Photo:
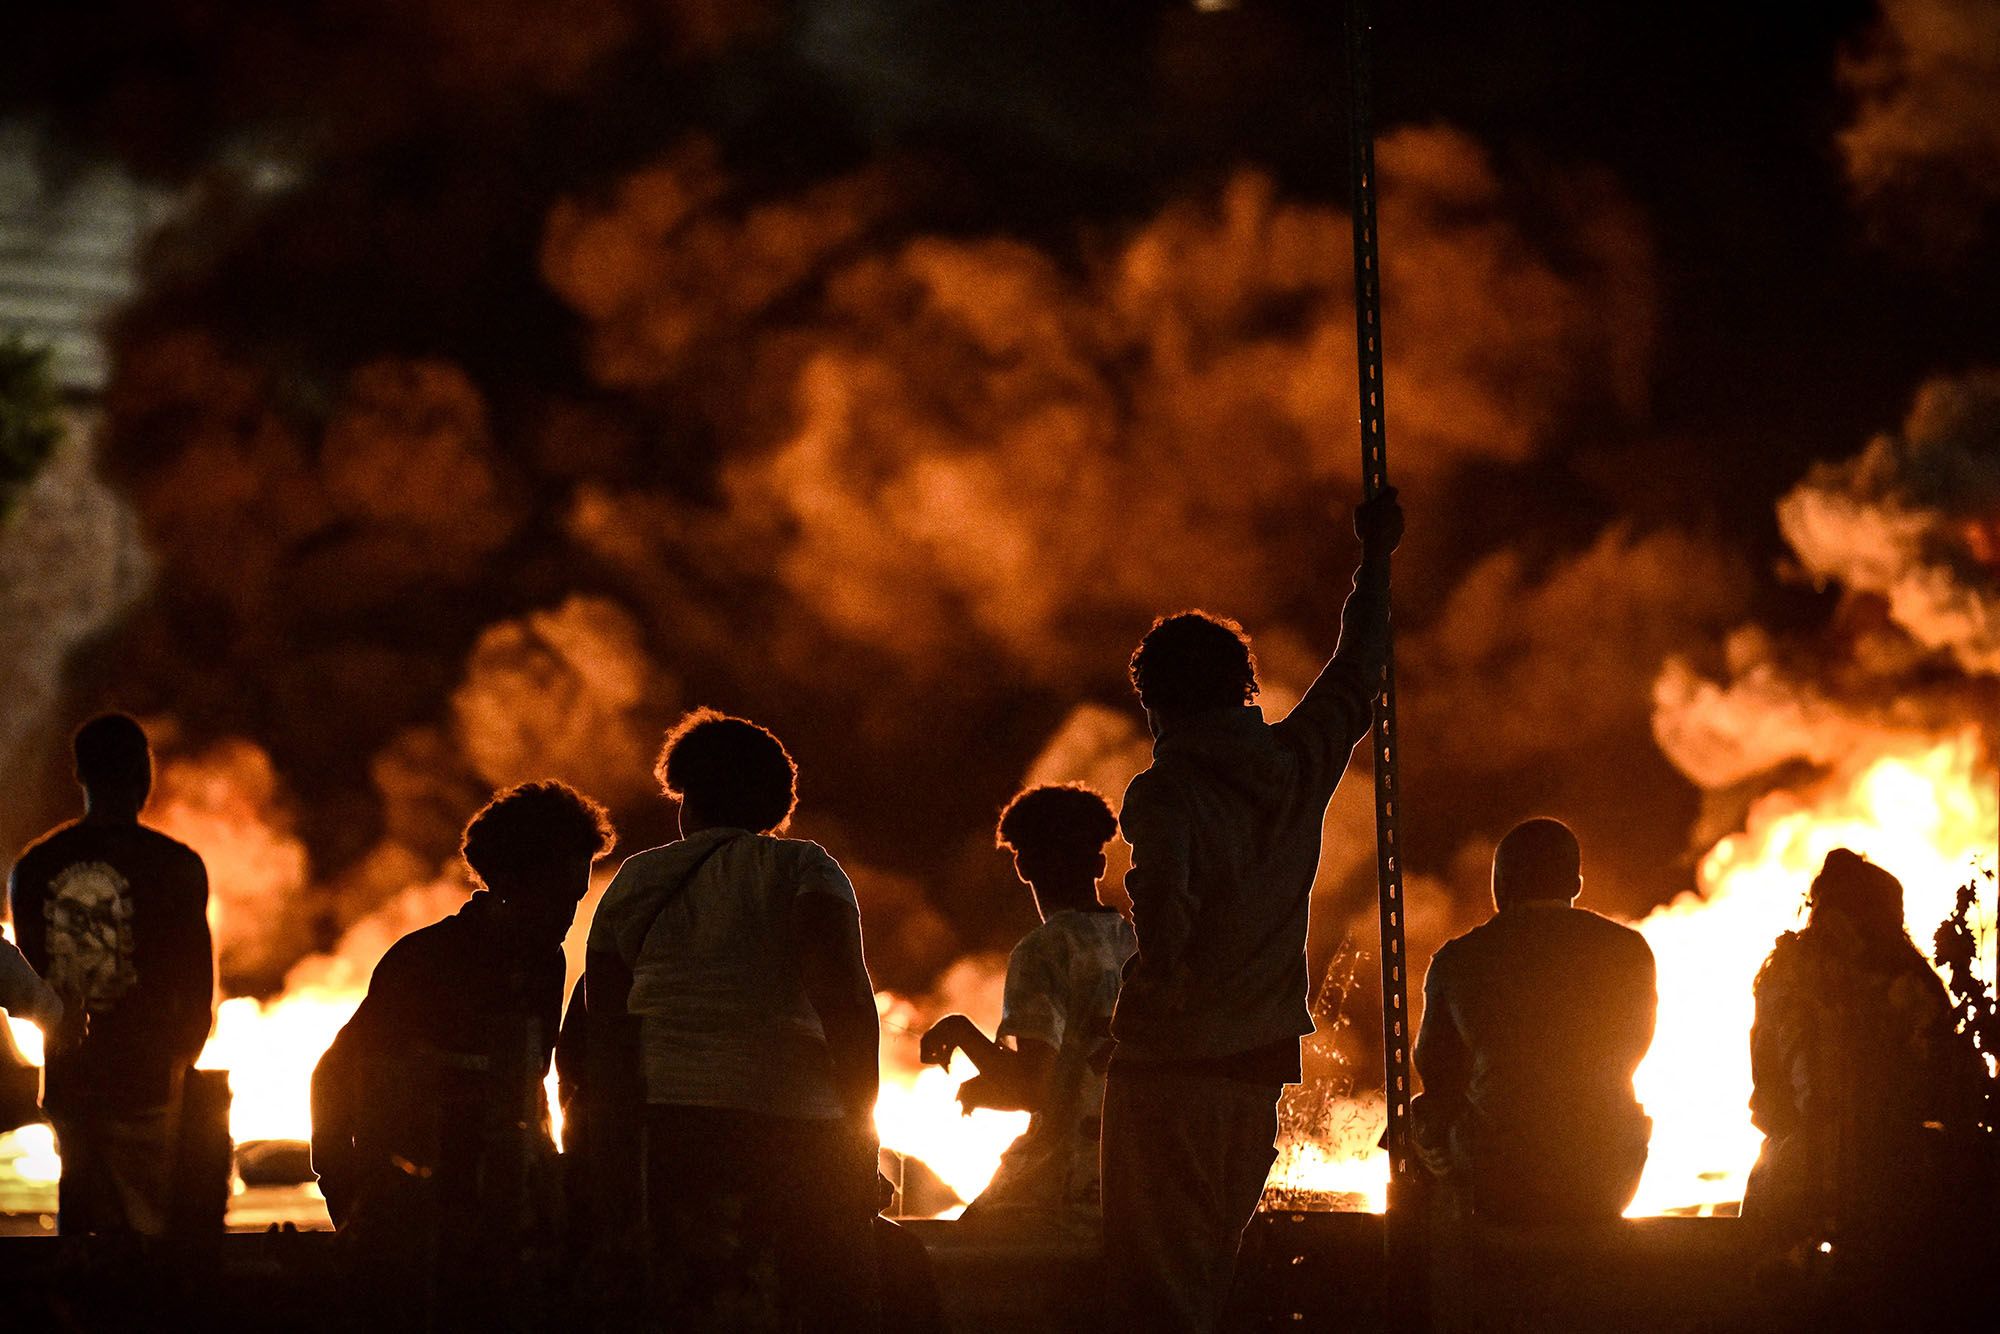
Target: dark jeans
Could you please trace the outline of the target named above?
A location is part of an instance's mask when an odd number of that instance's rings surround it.
[[[49,1112],[62,1162],[59,1190],[59,1231],[65,1235],[112,1232],[159,1236],[167,1232],[171,1211],[171,1194],[178,1147],[178,1100],[166,1106],[136,1109],[67,1107]]]
[[[842,1123],[785,1118],[729,1109],[656,1105],[647,1109],[645,1159],[652,1316],[666,1329],[871,1331],[879,1320],[872,1222],[876,1212],[874,1173]]]
[[[1215,1330],[1224,1316],[1241,1238],[1254,1214],[1276,1153],[1277,1105],[1282,1088],[1172,1070],[1114,1065],[1107,1076],[1101,1153],[1106,1267],[1110,1282],[1111,1328],[1159,1333]]]

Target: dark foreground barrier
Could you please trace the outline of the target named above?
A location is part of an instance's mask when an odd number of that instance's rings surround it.
[[[1506,1234],[1479,1230],[1438,1246],[1430,1276],[1428,1328],[1438,1331],[1632,1331],[1636,1334],[1784,1328],[1786,1317],[1769,1284],[1759,1283],[1737,1219],[1659,1218],[1629,1221],[1603,1231],[1559,1230]],[[1365,1213],[1261,1213],[1247,1234],[1233,1304],[1232,1328],[1246,1331],[1383,1330],[1382,1217]],[[947,1224],[911,1224],[926,1243],[953,1328],[1002,1334],[1098,1334],[1107,1329],[1098,1259],[966,1242]]]
[[[1814,1303],[1796,1280],[1758,1268],[1735,1219],[1655,1218],[1595,1231],[1474,1232],[1436,1250],[1426,1327],[1444,1334],[1466,1331],[1599,1331],[1640,1334],[1866,1329],[1992,1329],[1992,1324],[1920,1319],[1885,1324],[1840,1304]],[[202,1249],[141,1254],[49,1237],[0,1237],[0,1328],[81,1330],[324,1331],[353,1330],[353,1278],[343,1273],[331,1233],[230,1234]],[[1332,1213],[1261,1213],[1247,1237],[1230,1328],[1241,1331],[1384,1330],[1381,1303],[1382,1220],[1376,1215]],[[974,1334],[1114,1334],[1103,1308],[1100,1259],[979,1242],[950,1223],[918,1222],[906,1227],[927,1248],[950,1329]]]

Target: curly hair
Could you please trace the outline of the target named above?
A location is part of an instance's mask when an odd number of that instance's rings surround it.
[[[1017,794],[1002,811],[996,830],[996,846],[1014,853],[1094,860],[1117,831],[1117,819],[1105,797],[1086,785],[1071,784],[1033,786]]]
[[[796,804],[797,766],[780,740],[767,727],[704,707],[685,714],[667,735],[653,773],[668,796],[694,807],[705,822],[765,833],[776,833],[788,823]]]
[[[1144,707],[1158,714],[1178,716],[1255,701],[1259,690],[1256,662],[1248,637],[1236,621],[1196,609],[1157,618],[1130,658],[1130,680]]]
[[[552,780],[518,785],[499,792],[469,821],[460,844],[464,862],[481,883],[490,887],[492,874],[546,867],[585,854],[593,861],[609,852],[617,839],[606,808],[564,783]]]

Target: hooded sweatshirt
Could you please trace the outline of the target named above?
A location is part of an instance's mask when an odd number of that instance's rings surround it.
[[[728,829],[707,829],[677,842],[637,854],[624,862],[597,909],[588,939],[592,960],[609,955],[632,979],[622,1009],[639,1019],[640,1058],[648,1104],[725,1108],[800,1119],[835,1119],[842,1114],[822,1025],[805,988],[792,910],[808,894],[830,895],[859,913],[854,888],[836,861],[816,843]],[[865,974],[852,981],[860,996],[870,995]]]
[[[1354,746],[1370,726],[1372,698],[1387,648],[1387,570],[1364,562],[1344,610],[1340,648],[1295,710],[1273,725],[1255,705],[1223,707],[1173,722],[1155,740],[1152,765],[1133,780],[1124,797],[1120,827],[1134,854],[1127,880],[1139,950],[1127,965],[1112,1024],[1119,1064],[1217,1063],[1247,1053],[1280,1053],[1285,1060],[1262,1065],[1296,1081],[1299,1037],[1312,1032],[1305,951],[1309,901],[1318,864],[1325,811]]]

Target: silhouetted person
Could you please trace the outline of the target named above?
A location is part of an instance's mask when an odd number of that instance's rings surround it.
[[[331,1218],[389,1282],[440,1283],[438,1301],[470,1287],[496,1293],[517,1277],[519,1246],[547,1240],[553,1221],[554,1152],[543,1090],[562,1006],[565,965],[561,946],[589,884],[592,863],[611,849],[615,835],[603,807],[563,784],[543,781],[507,789],[473,817],[464,834],[461,855],[482,888],[455,915],[402,937],[376,965],[366,996],[313,1072],[313,1161]],[[500,1267],[474,1281],[474,1270],[497,1263]]]
[[[1532,819],[1517,826],[1498,844],[1491,872],[1496,916],[1437,951],[1426,978],[1424,1016],[1413,1056],[1425,1090],[1414,1108],[1415,1131],[1424,1161],[1478,1215],[1508,1224],[1614,1221],[1633,1200],[1646,1159],[1651,1125],[1635,1097],[1632,1080],[1652,1041],[1657,1006],[1655,966],[1650,948],[1638,932],[1571,904],[1581,889],[1580,851],[1573,833],[1558,820]]]
[[[864,960],[855,890],[837,863],[815,843],[778,837],[796,806],[796,767],[778,738],[753,722],[703,709],[685,716],[668,736],[655,772],[666,794],[679,802],[682,839],[626,860],[595,913],[587,959],[591,1099],[599,1157],[615,1160],[620,1146],[602,1130],[620,1121],[596,1110],[643,1103],[643,1168],[656,1319],[681,1327],[865,1329],[877,1318],[871,1222],[877,1212],[878,1152],[872,1121],[878,1078],[878,1017]]]
[[[1158,620],[1131,659],[1132,679],[1155,739],[1152,765],[1127,788],[1120,822],[1135,859],[1127,880],[1139,950],[1128,965],[1112,1023],[1116,1047],[1106,1084],[1102,1157],[1106,1258],[1122,1329],[1212,1329],[1223,1313],[1241,1235],[1255,1212],[1275,1152],[1277,1103],[1284,1085],[1300,1079],[1300,1037],[1311,1032],[1305,952],[1309,900],[1319,860],[1324,813],[1354,745],[1367,732],[1387,639],[1389,557],[1400,538],[1403,518],[1392,490],[1356,511],[1363,558],[1343,614],[1339,649],[1297,707],[1281,722],[1269,725],[1253,702],[1259,687],[1248,641],[1235,624],[1194,611]]]
[[[214,958],[206,913],[208,882],[202,859],[189,848],[138,822],[152,785],[152,758],[145,732],[125,714],[107,714],[86,722],[74,736],[75,773],[85,795],[85,816],[50,833],[22,853],[9,881],[12,910],[22,954],[51,987],[74,1002],[66,1036],[50,1045],[45,1065],[44,1100],[61,1152],[60,1231],[162,1234],[168,1229],[183,1083],[206,1040],[212,1021]]]
[[[1017,876],[1030,887],[1042,924],[1022,938],[1010,955],[997,1041],[988,1039],[961,1013],[941,1019],[923,1035],[919,1053],[925,1062],[947,1065],[954,1050],[964,1050],[980,1072],[958,1090],[963,1107],[1029,1111],[1030,1126],[1007,1150],[993,1179],[965,1211],[960,1223],[1049,1242],[1098,1240],[1102,1218],[1098,1165],[1104,1063],[1110,1053],[1110,1021],[1124,965],[1137,947],[1130,927],[1118,912],[1099,903],[1097,888],[1106,866],[1104,847],[1117,831],[1117,820],[1103,797],[1085,786],[1036,786],[1017,795],[1001,815],[996,842],[1013,853]]]
[[[1778,1244],[1832,1242],[1837,1255],[1857,1247],[1881,1254],[1928,1243],[1954,1200],[1950,1182],[1967,1164],[1954,1160],[1978,1114],[1979,1074],[1976,1055],[1958,1039],[1946,989],[1904,930],[1903,888],[1893,875],[1843,848],[1829,854],[1811,886],[1807,926],[1779,938],[1756,978],[1756,1015],[1751,1035],[1753,1124],[1767,1136],[1746,1192],[1744,1217]]]

